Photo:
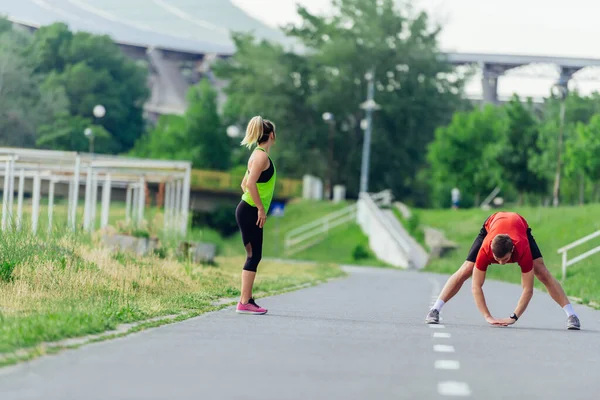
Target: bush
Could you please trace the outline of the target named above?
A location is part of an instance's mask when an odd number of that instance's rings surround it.
[[[212,212],[202,212],[198,211],[194,212],[192,222],[192,227],[207,227],[215,230],[223,236],[228,237],[238,232],[238,228],[235,216],[235,210],[236,206],[221,206]]]
[[[370,252],[368,248],[362,244],[359,244],[355,246],[355,247],[352,254],[353,260],[358,261],[364,259],[366,259],[370,257]]]
[[[421,245],[426,247],[425,240],[425,236],[424,231],[421,225],[420,218],[418,213],[413,212],[410,218],[406,222],[406,228],[411,236]]]
[[[17,264],[15,261],[5,260],[4,260],[0,262],[0,279],[5,282],[10,282],[12,279],[12,274]]]
[[[420,218],[418,213],[413,212],[411,216],[407,221],[407,229],[410,233],[414,235],[419,230],[420,226]]]

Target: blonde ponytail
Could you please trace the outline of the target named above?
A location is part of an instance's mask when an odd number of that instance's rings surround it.
[[[259,139],[263,136],[264,128],[263,120],[261,116],[256,116],[251,119],[247,127],[246,134],[244,138],[240,144],[245,146],[250,149],[253,145],[257,143]]]

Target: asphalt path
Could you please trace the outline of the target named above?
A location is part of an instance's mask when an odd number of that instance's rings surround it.
[[[546,293],[536,291],[529,308],[515,325],[505,328],[488,326],[473,304],[469,280],[461,292],[443,308],[441,325],[425,325],[424,318],[446,276],[386,269],[348,267],[349,277],[318,286],[259,300],[259,304],[270,310],[265,316],[238,315],[230,308],[186,321],[87,346],[0,370],[0,400],[41,399],[128,399],[274,399],[442,399],[456,397],[479,399],[596,399],[600,390],[598,363],[600,356],[600,313],[582,306],[574,306],[582,322],[582,331],[566,331],[566,315]],[[490,309],[496,318],[508,316],[516,305],[520,287],[488,280],[484,288]]]

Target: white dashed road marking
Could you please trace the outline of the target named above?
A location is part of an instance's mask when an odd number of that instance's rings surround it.
[[[455,350],[453,346],[449,345],[434,345],[433,349],[436,352],[452,353],[456,351]]]
[[[458,397],[467,397],[471,395],[471,390],[466,382],[452,381],[451,380],[438,382],[438,393],[443,396]],[[436,360],[434,366],[435,370],[440,370],[440,375],[445,375],[444,371],[460,370],[460,364],[458,360],[443,360]],[[438,299],[441,286],[439,282],[435,279],[429,279],[433,286],[432,290],[430,307],[431,309]],[[434,344],[432,349],[437,353],[455,353],[455,349],[452,345]],[[447,332],[438,332],[432,334],[434,339],[451,339],[451,334]],[[429,324],[430,328],[435,329],[445,329],[445,326],[441,324]],[[443,319],[440,316],[440,321]]]
[[[454,360],[436,360],[435,363],[435,369],[450,370],[456,370],[460,369],[460,364],[458,361]]]
[[[471,393],[469,386],[465,382],[448,381],[438,383],[438,390],[439,394],[446,396],[469,396]]]

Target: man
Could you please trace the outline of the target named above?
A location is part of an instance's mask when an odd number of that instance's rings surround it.
[[[460,190],[456,187],[451,190],[452,209],[457,209],[459,208],[460,196]]]
[[[580,322],[562,287],[545,266],[541,252],[531,233],[531,229],[525,219],[517,213],[509,212],[499,212],[490,216],[485,222],[473,244],[463,265],[447,281],[437,301],[426,317],[426,323],[431,324],[439,324],[439,314],[444,304],[457,294],[464,282],[472,276],[473,280],[472,286],[474,298],[478,308],[489,324],[506,326],[515,323],[525,310],[533,294],[533,275],[539,279],[546,287],[550,295],[563,309],[567,315],[567,329],[574,330],[580,330]],[[482,289],[487,268],[491,264],[498,264],[503,265],[509,263],[517,263],[521,267],[523,291],[517,306],[510,318],[502,319],[496,319],[492,317],[486,305]]]

